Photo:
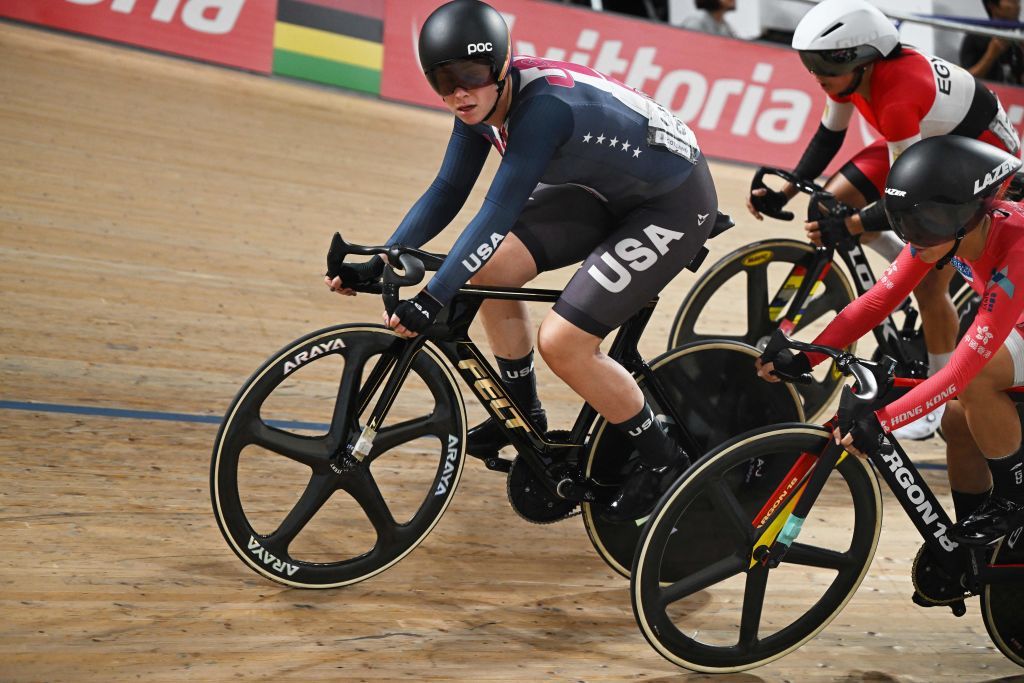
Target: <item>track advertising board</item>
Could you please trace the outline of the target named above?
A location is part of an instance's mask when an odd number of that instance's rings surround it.
[[[506,18],[512,29],[515,53],[583,64],[644,92],[666,106],[695,130],[703,150],[713,158],[793,168],[818,125],[826,99],[793,50],[687,31],[660,24],[546,2],[527,0],[489,0]],[[422,22],[439,3],[434,0],[386,0],[382,97],[435,107],[443,106],[421,74],[416,55],[417,35]],[[830,171],[876,137],[877,133],[858,114]],[[1024,114],[1024,89],[992,85],[1018,129]]]
[[[0,0],[0,16],[6,17],[216,63],[264,73],[270,73],[273,51],[273,36],[277,7],[277,0]]]

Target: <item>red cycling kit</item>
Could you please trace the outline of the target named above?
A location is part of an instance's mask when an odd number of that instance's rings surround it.
[[[968,261],[956,258],[951,262],[982,297],[978,313],[967,334],[961,339],[948,365],[900,398],[875,413],[885,430],[890,431],[915,420],[940,406],[966,387],[1011,334],[1024,334],[1024,292],[1015,297],[1015,284],[1024,284],[1024,207],[1010,202],[998,202],[990,214],[992,221],[984,250],[976,261]],[[814,343],[838,348],[843,347],[865,335],[901,303],[934,265],[922,261],[916,250],[908,244],[872,288],[845,308],[815,339]],[[812,366],[826,358],[820,354],[807,354]]]
[[[871,75],[869,98],[856,93],[843,97],[828,97],[818,132],[797,168],[797,176],[817,178],[838,151],[855,109],[883,136],[856,154],[840,171],[862,193],[869,203],[881,198],[891,162],[908,147],[918,140],[939,135],[953,134],[982,140],[1016,155],[1019,149],[1019,137],[995,95],[964,69],[939,58],[927,56],[904,45],[896,57],[875,61]],[[884,222],[872,229],[884,229]]]

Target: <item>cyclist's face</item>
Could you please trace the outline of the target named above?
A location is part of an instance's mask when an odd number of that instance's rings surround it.
[[[855,73],[835,76],[830,76],[819,74],[812,74],[819,85],[827,94],[837,96],[851,86],[855,78]]]
[[[458,85],[453,92],[443,98],[445,104],[455,116],[468,125],[474,125],[482,122],[485,116],[494,105],[497,98],[497,87],[493,83],[476,88],[468,89]]]
[[[927,263],[934,263],[947,254],[953,246],[955,240],[951,240],[934,246],[925,248],[915,247],[921,260]]]

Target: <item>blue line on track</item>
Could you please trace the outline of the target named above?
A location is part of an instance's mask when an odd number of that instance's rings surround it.
[[[201,415],[155,411],[148,411],[46,403],[8,401],[0,400],[0,409],[73,414],[130,419],[217,424],[221,424],[223,417],[215,415]],[[327,432],[329,425],[325,423],[319,423],[296,421],[272,420],[267,423],[277,428],[311,430]]]
[[[43,403],[8,401],[0,400],[0,409],[19,410],[38,412],[63,413],[132,419],[218,424],[223,420],[220,416],[150,411]],[[329,429],[329,424],[295,421],[272,420],[267,423],[279,429],[298,429],[325,432]],[[923,470],[947,470],[946,464],[914,463],[917,468]]]

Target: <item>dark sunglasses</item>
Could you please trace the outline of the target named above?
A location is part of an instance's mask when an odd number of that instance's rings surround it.
[[[457,60],[440,65],[425,72],[428,81],[433,89],[443,97],[450,95],[459,87],[469,90],[496,83],[491,62],[487,59]]]
[[[850,73],[870,59],[873,53],[878,53],[867,45],[842,49],[818,51],[800,51],[799,55],[806,69],[812,74],[831,77],[844,75]]]

